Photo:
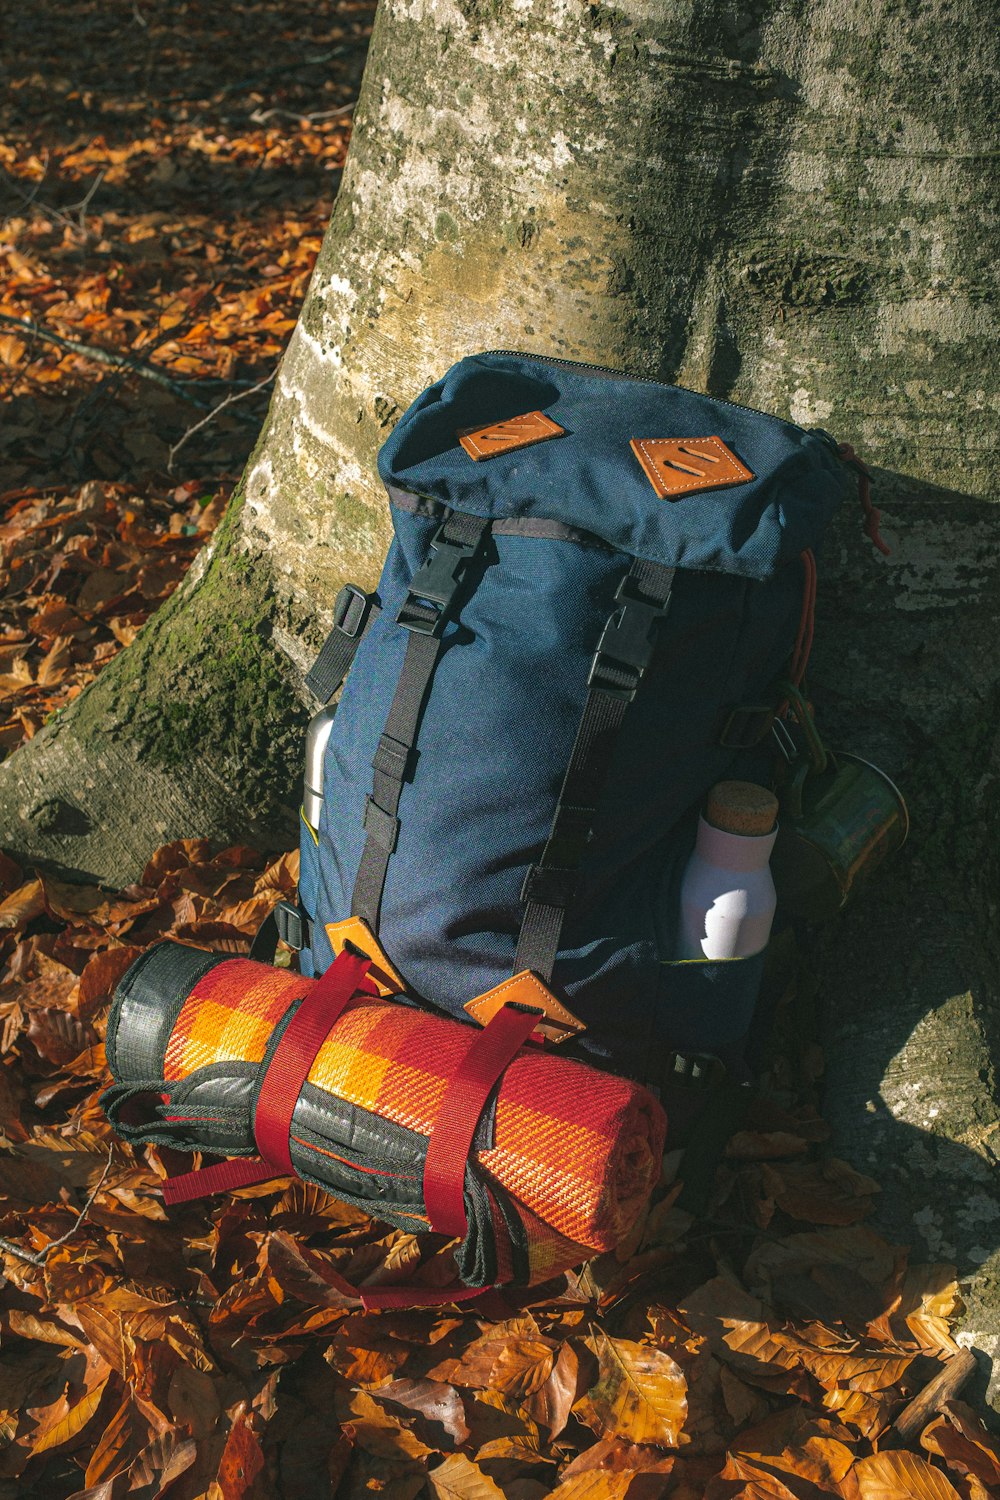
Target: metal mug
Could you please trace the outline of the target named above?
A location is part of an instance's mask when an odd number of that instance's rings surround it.
[[[856,754],[823,750],[806,705],[796,693],[795,717],[805,730],[809,754],[792,759],[780,790],[779,834],[770,859],[781,910],[790,917],[820,922],[836,915],[892,852],[904,845],[909,829],[909,811],[899,790],[885,773]]]

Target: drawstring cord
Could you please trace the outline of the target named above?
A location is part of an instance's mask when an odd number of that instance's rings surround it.
[[[848,443],[840,443],[837,448],[841,459],[855,469],[858,477],[858,486],[859,496],[865,517],[864,529],[866,534],[879,551],[886,556],[891,555],[891,550],[879,533],[880,512],[872,503],[870,492],[870,471]]]

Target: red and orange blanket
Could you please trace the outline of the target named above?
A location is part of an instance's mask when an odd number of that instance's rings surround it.
[[[266,965],[164,942],[148,950],[129,970],[115,993],[106,1044],[114,1083],[102,1100],[113,1126],[127,1138],[231,1159],[188,1178],[165,1197],[185,1198],[290,1171],[383,1220],[411,1230],[441,1230],[461,1238],[455,1253],[459,1275],[467,1287],[537,1283],[616,1245],[628,1234],[658,1178],[666,1124],[661,1106],[645,1088],[571,1058],[538,1041],[538,1014],[520,1005],[505,1005],[483,1030],[442,1016],[402,995],[386,998],[368,974],[368,960],[344,952],[319,981]]]

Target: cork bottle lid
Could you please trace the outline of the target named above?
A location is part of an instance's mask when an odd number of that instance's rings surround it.
[[[730,780],[717,783],[709,792],[706,816],[708,822],[722,831],[748,836],[769,835],[775,824],[778,811],[778,799],[765,787],[745,781]]]

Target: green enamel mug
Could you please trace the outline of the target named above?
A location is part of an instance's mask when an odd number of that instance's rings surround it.
[[[900,791],[884,772],[859,756],[840,751],[823,753],[823,768],[818,770],[814,759],[805,758],[792,764],[780,793],[779,833],[771,856],[771,868],[781,909],[790,917],[820,922],[836,915],[892,852],[903,846],[909,830],[909,813]]]

